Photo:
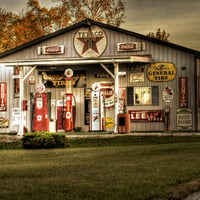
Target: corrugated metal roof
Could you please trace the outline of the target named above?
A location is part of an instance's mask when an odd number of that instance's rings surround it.
[[[138,33],[123,29],[118,27],[112,26],[108,24],[103,23],[89,19],[86,19],[82,21],[71,26],[65,28],[61,30],[54,32],[50,34],[34,40],[17,47],[10,50],[4,52],[0,54],[0,58],[1,58],[5,57],[14,53],[32,46],[52,38],[60,35],[77,28],[84,26],[96,25],[105,28],[110,29],[114,31],[123,33],[142,39],[155,43],[165,46],[177,49],[194,54],[195,56],[200,57],[200,51],[195,50],[185,47],[169,42],[156,39],[157,38],[152,38]]]

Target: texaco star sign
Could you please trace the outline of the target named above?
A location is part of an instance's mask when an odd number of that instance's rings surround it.
[[[84,27],[79,29],[75,35],[74,40],[74,46],[77,53],[82,57],[97,57],[101,55],[104,51],[107,45],[107,41],[105,32],[99,27],[95,26],[92,26],[88,27]]]

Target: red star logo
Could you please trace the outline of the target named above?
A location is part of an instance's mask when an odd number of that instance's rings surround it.
[[[99,53],[97,46],[97,42],[98,42],[105,37],[101,36],[99,36],[95,37],[92,33],[91,30],[89,30],[87,36],[88,37],[78,37],[76,38],[84,44],[82,52],[83,55],[88,49],[91,49],[97,53],[98,55]]]

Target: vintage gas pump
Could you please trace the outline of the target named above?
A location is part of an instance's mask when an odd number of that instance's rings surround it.
[[[90,124],[90,131],[104,131],[105,129],[105,123],[104,110],[104,106],[103,101],[104,103],[103,95],[102,95],[100,83],[95,83],[92,85],[91,100],[91,107]]]
[[[49,131],[49,126],[48,109],[48,102],[47,93],[44,92],[45,88],[45,86],[41,84],[37,87],[37,91],[39,91],[35,94],[34,101],[34,109],[33,126],[33,131],[45,131],[43,130]]]
[[[74,111],[75,103],[73,95],[73,70],[71,69],[67,69],[65,70],[66,82],[66,102],[63,111],[63,127],[65,131],[69,132],[73,132],[74,126]]]
[[[165,130],[167,133],[170,129],[169,130],[170,124],[170,107],[168,106],[167,105],[164,109],[164,120],[165,118],[164,122]]]

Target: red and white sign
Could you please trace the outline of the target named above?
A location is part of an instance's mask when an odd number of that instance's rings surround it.
[[[131,110],[129,111],[130,117],[131,122],[164,122],[164,110],[148,110],[150,111],[142,110]]]
[[[1,83],[0,84],[0,112],[8,110],[7,109],[7,84],[3,82]]]
[[[38,47],[38,54],[41,55],[57,54],[64,54],[64,45],[56,45],[52,46],[46,46]]]
[[[101,55],[102,55],[106,48],[107,44],[107,40],[105,32],[100,27],[92,25],[93,26],[87,27],[83,27],[78,30],[75,35],[74,40],[74,45],[75,49],[79,56],[84,57],[97,57]]]
[[[124,43],[118,43],[117,46],[117,51],[140,51],[145,50],[145,43],[143,42],[128,42]]]

